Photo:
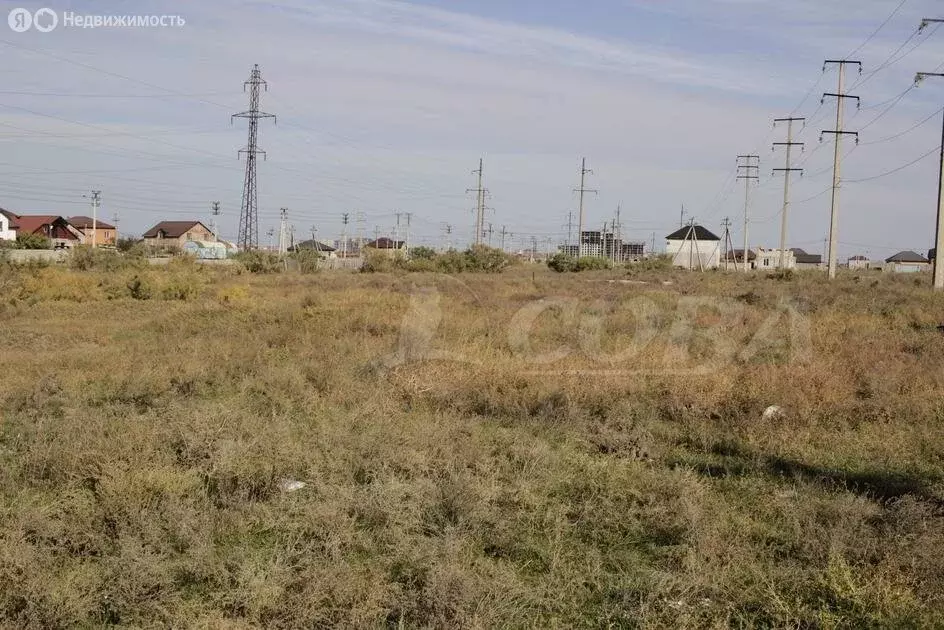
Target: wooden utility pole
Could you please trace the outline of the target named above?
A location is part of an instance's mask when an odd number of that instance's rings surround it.
[[[787,224],[789,201],[789,189],[791,173],[804,171],[800,168],[792,168],[791,155],[793,146],[804,146],[803,142],[793,142],[793,122],[805,122],[805,118],[788,117],[775,119],[773,123],[787,122],[787,137],[786,142],[774,142],[774,148],[781,146],[786,147],[785,168],[775,168],[774,172],[784,172],[784,195],[781,222],[779,269],[784,270],[786,266],[786,246]]]
[[[749,229],[750,205],[750,185],[752,181],[759,181],[759,156],[755,155],[740,155],[738,158],[738,174],[737,179],[744,180],[745,184],[744,234],[743,265],[743,271],[749,272],[749,237],[748,233]]]
[[[836,128],[832,130],[823,130],[822,134],[830,134],[834,136],[834,160],[832,194],[829,236],[828,259],[828,279],[835,279],[837,271],[839,190],[841,179],[841,152],[843,135],[854,135],[858,143],[858,132],[843,131],[844,99],[854,99],[859,103],[859,97],[843,93],[845,76],[845,66],[850,65],[857,65],[861,75],[862,65],[860,61],[840,60],[825,60],[824,68],[829,65],[838,65],[838,88],[836,93],[824,93],[822,103],[828,97],[835,97],[837,101],[836,120]]]
[[[584,256],[583,237],[585,215],[585,211],[584,201],[586,193],[592,193],[596,194],[598,191],[586,188],[586,176],[593,173],[592,170],[587,169],[586,164],[586,158],[583,157],[580,172],[580,188],[574,191],[579,193],[578,226],[578,242],[577,251],[578,257]]]

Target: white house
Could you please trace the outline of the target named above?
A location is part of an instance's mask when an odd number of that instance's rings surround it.
[[[0,212],[0,240],[6,240],[11,241],[16,240],[16,233],[11,227],[9,218],[4,214]]]
[[[679,229],[666,237],[666,252],[672,259],[674,266],[693,270],[719,268],[721,258],[721,245],[720,238],[702,226],[698,225],[690,225]]]
[[[796,266],[796,259],[793,251],[789,249],[782,253],[780,249],[773,249],[757,248],[754,268],[764,270],[779,269],[782,257],[784,263],[783,267],[786,269],[794,269]]]
[[[929,260],[920,254],[910,250],[904,250],[885,260],[884,270],[888,272],[901,273],[912,273],[916,272],[927,271],[931,269],[931,264]]]
[[[871,268],[871,262],[868,257],[861,255],[856,255],[849,258],[847,262],[849,269],[856,270],[867,270]]]

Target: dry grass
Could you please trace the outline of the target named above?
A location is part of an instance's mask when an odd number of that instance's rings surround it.
[[[517,269],[500,276],[374,275],[234,275],[183,265],[179,268],[103,273],[60,270],[6,271],[0,279],[3,351],[0,355],[0,621],[7,626],[44,628],[109,626],[226,628],[503,627],[927,627],[939,624],[944,610],[944,336],[938,330],[944,300],[908,279],[862,272],[828,287],[817,274],[788,279],[644,271],[622,284],[623,272],[561,276],[538,268]],[[809,322],[810,355],[794,364],[782,343],[762,347],[747,360],[715,365],[705,374],[661,372],[679,298],[720,297],[742,309],[730,316],[708,306],[696,312],[696,335],[681,342],[694,357],[712,357],[711,328],[724,325],[723,338],[743,349],[786,297]],[[576,351],[565,360],[538,365],[521,354],[513,332],[536,299],[562,299],[537,317],[528,339],[536,356],[566,345]],[[641,297],[653,304],[657,336],[631,360],[605,362],[602,356],[630,347],[636,322],[626,309]],[[279,488],[283,479],[303,480],[308,487],[290,494]],[[128,287],[136,276],[150,288],[147,300]],[[783,406],[783,417],[762,419],[765,407]],[[440,324],[424,353],[425,329]],[[770,339],[783,341],[784,324],[776,324]]]

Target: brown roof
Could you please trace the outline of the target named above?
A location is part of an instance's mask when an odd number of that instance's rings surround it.
[[[200,221],[193,220],[189,221],[163,221],[157,224],[143,234],[141,238],[157,238],[159,232],[162,232],[164,238],[178,238],[182,236],[198,225],[207,228]]]
[[[4,209],[0,207],[0,213],[7,217],[9,221],[10,225],[10,229],[15,230],[18,228],[18,222],[19,216],[14,213]]]
[[[82,230],[87,229],[91,229],[93,226],[93,219],[86,216],[75,216],[67,219],[70,224],[77,228]],[[109,224],[99,219],[94,222],[96,229],[112,230],[116,229],[115,226]]]
[[[63,217],[55,215],[18,215],[16,218],[16,231],[29,234],[40,234],[52,238],[68,240],[78,240],[78,238],[69,228],[69,224]]]

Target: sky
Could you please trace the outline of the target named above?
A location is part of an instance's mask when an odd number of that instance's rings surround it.
[[[393,235],[400,212],[400,234],[416,244],[464,246],[473,239],[475,170],[483,157],[493,246],[504,226],[508,249],[565,242],[569,212],[576,216],[581,158],[589,164],[584,226],[597,229],[612,221],[619,206],[623,237],[663,245],[665,236],[679,225],[681,212],[719,234],[727,216],[738,247],[744,241],[745,181],[736,179],[737,154],[760,155],[759,183],[750,190],[749,246],[777,247],[783,198],[784,151],[771,145],[786,140],[786,125],[773,126],[773,118],[805,117],[793,140],[806,143],[791,164],[806,171],[791,182],[787,244],[820,254],[828,231],[834,146],[820,131],[836,128],[836,102],[822,94],[839,90],[836,66],[823,67],[825,59],[861,59],[863,71],[848,65],[844,91],[862,99],[844,101],[844,128],[860,135],[844,137],[839,204],[840,257],[863,253],[878,260],[905,248],[925,252],[932,244],[937,200],[944,79],[930,79],[914,89],[915,72],[944,72],[944,31],[932,25],[917,33],[922,18],[944,18],[944,12],[934,0],[590,0],[451,0],[202,0],[198,2],[21,0],[0,3],[3,15],[18,7],[56,10],[60,23],[52,32],[17,32],[0,24],[0,74],[0,206],[21,214],[89,214],[88,191],[102,190],[102,218],[118,217],[122,233],[139,234],[160,220],[210,220],[211,202],[222,203],[217,225],[224,239],[236,237],[245,168],[237,153],[246,143],[246,122],[230,116],[249,107],[243,84],[256,63],[268,84],[261,108],[278,116],[260,126],[259,212],[263,246],[285,207],[297,238]],[[76,28],[61,23],[66,12],[82,15],[180,15],[184,26]]]

